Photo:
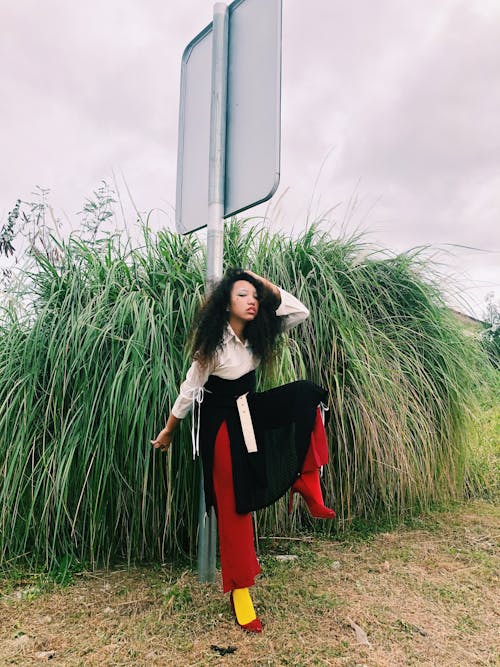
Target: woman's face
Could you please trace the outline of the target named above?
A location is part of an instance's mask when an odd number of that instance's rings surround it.
[[[259,308],[259,302],[256,288],[249,282],[245,280],[236,280],[232,287],[228,307],[230,321],[235,320],[245,323],[253,320],[257,315]]]

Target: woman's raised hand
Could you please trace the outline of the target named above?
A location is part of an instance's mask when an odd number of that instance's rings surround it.
[[[278,300],[278,306],[281,300],[281,296],[278,287],[266,278],[263,277],[248,269],[246,269],[243,271],[262,283],[264,287],[271,291]]]
[[[269,280],[257,274],[251,270],[247,269],[244,269],[244,272],[248,274],[257,280],[265,284],[270,284],[272,285]]]

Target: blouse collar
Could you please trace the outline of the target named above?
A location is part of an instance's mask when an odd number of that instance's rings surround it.
[[[236,342],[246,348],[249,347],[249,343],[247,338],[244,343],[241,340],[236,334],[229,323],[226,324],[226,329],[224,335],[224,343],[228,342],[231,338],[234,338]]]

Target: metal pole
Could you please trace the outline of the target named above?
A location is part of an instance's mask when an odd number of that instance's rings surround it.
[[[206,290],[209,294],[215,283],[222,278],[223,267],[224,201],[225,166],[226,120],[228,49],[228,7],[223,3],[215,3],[214,8],[212,39],[212,77],[210,131],[209,175]],[[203,582],[213,582],[215,575],[216,545],[216,521],[214,508],[207,515],[203,487],[203,473],[201,479],[198,536],[198,581]]]

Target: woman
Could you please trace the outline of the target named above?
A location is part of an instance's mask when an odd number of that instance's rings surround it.
[[[206,505],[208,510],[213,504],[217,513],[221,566],[224,592],[229,592],[237,623],[248,632],[262,632],[262,624],[255,612],[248,588],[254,584],[255,577],[261,570],[255,554],[253,528],[250,512],[270,505],[290,489],[290,512],[294,493],[302,494],[313,517],[334,518],[336,513],[324,506],[318,469],[328,461],[328,446],[319,407],[326,397],[326,391],[311,382],[298,381],[264,392],[255,393],[255,368],[271,363],[279,334],[308,318],[309,311],[298,299],[252,272],[231,268],[216,287],[203,307],[194,331],[193,361],[165,427],[152,442],[155,448],[167,452],[178,423],[192,409],[199,409],[198,429],[193,429],[193,454],[201,452],[204,474]]]

